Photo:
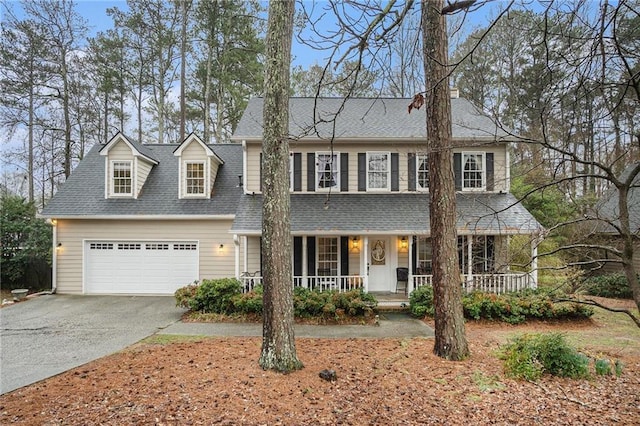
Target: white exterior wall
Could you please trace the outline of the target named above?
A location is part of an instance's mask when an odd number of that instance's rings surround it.
[[[56,280],[58,293],[79,294],[83,293],[83,276],[84,262],[83,256],[84,240],[117,241],[198,241],[199,255],[199,279],[233,277],[235,272],[233,235],[228,232],[232,223],[232,219],[217,220],[73,220],[57,219],[57,241],[63,245],[56,250],[57,262]],[[220,244],[224,246],[221,251]]]

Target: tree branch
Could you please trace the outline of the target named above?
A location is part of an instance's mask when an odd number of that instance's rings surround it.
[[[623,313],[627,315],[631,318],[638,328],[640,328],[640,318],[636,317],[630,310],[621,308],[612,308],[604,305],[594,300],[590,299],[581,300],[572,298],[558,298],[553,300],[556,302],[570,302],[588,305],[595,306],[611,312],[618,313]]]

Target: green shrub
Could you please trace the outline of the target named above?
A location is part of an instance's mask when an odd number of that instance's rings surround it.
[[[174,296],[176,300],[176,306],[183,308],[189,309],[198,289],[198,282],[194,280],[194,283],[186,286],[182,287],[175,291]]]
[[[613,273],[613,274],[591,277],[584,280],[581,290],[592,296],[596,296],[612,298],[628,299],[632,299],[632,293],[625,275],[621,273]]]
[[[334,291],[321,292],[304,288],[294,288],[294,315],[299,318],[333,318],[347,316],[355,317],[372,315],[374,309],[377,305],[377,301],[373,295],[365,293],[361,290],[354,290],[342,293]]]
[[[215,279],[209,280],[205,279],[198,287],[196,293],[191,302],[190,308],[195,311],[199,311],[207,313],[213,313],[228,314],[233,313],[233,300],[234,296],[241,294],[241,282],[234,278],[224,278],[222,279]]]
[[[548,334],[526,334],[516,337],[507,344],[501,347],[501,357],[504,361],[505,373],[511,377],[533,381],[537,380],[544,374],[550,374],[555,376],[575,378],[585,378],[589,376],[589,359],[567,343],[562,334],[558,333],[550,333]]]
[[[612,366],[609,360],[607,359],[596,359],[595,362],[595,370],[597,375],[606,376],[611,375],[612,373]]]
[[[413,316],[417,317],[434,316],[433,295],[433,290],[432,286],[421,286],[412,292],[409,299],[410,312]]]
[[[252,291],[245,293],[235,295],[232,299],[233,309],[234,313],[261,315],[263,310],[263,287],[260,285],[255,287]]]
[[[463,310],[465,318],[477,320],[482,319],[497,320],[513,324],[521,323],[529,319],[558,319],[587,318],[593,315],[593,307],[568,302],[560,303],[553,303],[556,294],[547,290],[528,290],[518,293],[498,294],[479,292],[474,292],[463,295],[462,300]],[[415,317],[433,316],[434,312],[433,301],[433,291],[431,287],[424,286],[417,289],[410,295],[410,311]]]

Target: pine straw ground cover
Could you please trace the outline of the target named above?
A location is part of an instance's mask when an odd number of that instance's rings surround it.
[[[198,425],[202,424],[245,425],[306,425],[479,424],[637,425],[640,421],[640,333],[631,321],[620,316],[599,311],[591,321],[557,324],[537,323],[514,326],[494,323],[471,322],[466,325],[472,356],[463,362],[447,362],[432,354],[433,341],[428,339],[297,339],[298,355],[306,366],[303,370],[286,375],[262,371],[257,364],[261,338],[175,338],[156,336],[123,351],[38,383],[0,396],[0,424],[70,425]],[[505,378],[502,365],[495,352],[499,345],[516,333],[561,331],[584,352],[591,356],[619,359],[625,364],[621,376],[594,376],[587,381],[544,377],[538,384]],[[317,373],[328,368],[336,370],[338,380],[331,382],[321,379]]]

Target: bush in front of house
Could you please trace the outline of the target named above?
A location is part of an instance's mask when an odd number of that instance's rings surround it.
[[[581,291],[593,296],[624,299],[632,299],[632,293],[626,276],[622,273],[613,273],[605,275],[590,277],[584,280],[580,289]]]
[[[433,295],[433,286],[422,286],[411,292],[409,300],[410,311],[413,316],[417,317],[434,316]]]
[[[240,281],[234,278],[224,278],[220,279],[205,279],[199,284],[195,290],[195,294],[188,302],[190,310],[206,313],[213,313],[228,314],[233,313],[234,309],[233,301],[234,297],[241,294],[241,285]],[[178,289],[177,293],[183,289]],[[185,293],[189,290],[185,290]]]
[[[463,310],[465,318],[477,320],[483,319],[503,321],[512,324],[521,323],[529,319],[570,319],[587,318],[593,315],[593,307],[569,302],[554,302],[555,294],[545,290],[529,290],[517,293],[499,294],[476,292],[463,295],[462,300]],[[415,317],[433,316],[434,312],[433,305],[433,291],[431,287],[424,286],[417,289],[410,295],[410,311]]]
[[[201,284],[194,283],[178,289],[175,293],[177,306],[205,313],[210,313],[252,315],[261,315],[263,307],[263,286],[257,286],[250,292],[242,293],[240,284],[236,279],[227,278],[218,280],[203,280]],[[308,319],[316,318],[321,319],[341,319],[347,317],[371,317],[377,305],[377,301],[374,296],[361,290],[354,290],[342,293],[335,291],[322,292],[299,287],[294,289],[294,317]]]
[[[559,333],[552,333],[542,334],[534,333],[532,334],[524,334],[516,337],[500,348],[500,357],[503,361],[506,375],[514,378],[535,381],[541,378],[544,373],[556,376],[574,378],[589,378],[589,357],[580,353],[566,341],[563,335]]]

